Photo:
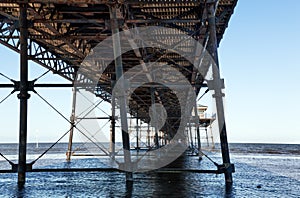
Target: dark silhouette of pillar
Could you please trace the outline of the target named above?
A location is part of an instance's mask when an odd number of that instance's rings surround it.
[[[27,53],[28,47],[28,40],[27,42],[28,37],[27,10],[27,4],[23,3],[19,5],[20,13],[19,19],[20,29],[20,88],[19,86],[20,92],[18,95],[20,102],[20,115],[19,138],[19,150],[18,173],[18,185],[22,187],[25,183],[26,177],[26,162],[27,140],[27,112],[28,100],[30,96],[28,93],[28,51]]]

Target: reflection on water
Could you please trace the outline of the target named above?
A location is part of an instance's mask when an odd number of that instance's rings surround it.
[[[187,190],[186,186],[187,186],[186,182],[185,177],[183,174],[175,173],[172,174],[168,173],[155,173],[152,178],[155,178],[155,190],[152,194],[157,197],[161,196],[165,196],[166,197],[171,194],[175,194],[179,197],[185,197],[189,193],[185,191]],[[175,161],[168,165],[167,168],[180,168],[185,167],[184,165],[185,159],[184,157],[180,157]]]
[[[132,197],[133,187],[133,181],[127,181],[126,184],[126,193],[125,197],[127,198],[131,198]]]

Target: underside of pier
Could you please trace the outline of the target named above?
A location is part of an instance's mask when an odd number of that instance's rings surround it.
[[[35,92],[34,88],[44,86],[28,80],[28,61],[33,61],[57,75],[70,81],[70,85],[47,85],[56,87],[65,86],[74,87],[75,93],[79,88],[91,92],[96,96],[111,104],[113,109],[110,119],[114,129],[114,109],[120,109],[122,136],[125,164],[131,164],[128,131],[127,115],[137,118],[141,122],[149,123],[160,118],[154,118],[162,115],[156,107],[150,115],[149,110],[155,103],[164,107],[167,116],[163,125],[156,129],[154,140],[157,149],[164,145],[158,139],[158,133],[164,134],[165,139],[164,144],[170,144],[180,129],[184,131],[188,124],[183,124],[193,121],[198,129],[198,146],[200,150],[199,126],[202,120],[198,118],[196,98],[190,94],[198,95],[203,89],[208,89],[213,92],[216,103],[223,163],[214,173],[224,173],[227,185],[232,183],[232,173],[235,167],[230,162],[223,104],[223,82],[220,76],[217,49],[222,39],[238,0],[77,0],[0,0],[0,43],[20,54],[20,67],[21,77],[19,81],[14,81],[12,85],[1,85],[0,87],[11,87],[19,93],[20,105],[19,162],[14,168],[18,175],[18,183],[22,186],[25,182],[25,172],[30,171],[26,162],[27,116],[27,102],[30,96],[29,92]],[[69,159],[72,149],[72,130],[70,132]],[[209,69],[212,74],[211,80],[205,79]],[[71,117],[70,123],[74,128],[75,118]],[[100,53],[93,56],[100,44]],[[131,87],[131,93],[128,97],[125,92],[130,90],[127,86]],[[127,179],[132,178],[128,172]],[[185,139],[182,137],[176,139]]]

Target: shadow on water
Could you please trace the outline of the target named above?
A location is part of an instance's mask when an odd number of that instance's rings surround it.
[[[154,177],[155,179],[155,186],[153,194],[154,197],[168,197],[166,196],[175,197],[185,197],[191,193],[187,191],[188,187],[188,183],[186,181],[186,175],[185,175],[181,173],[156,173]],[[183,157],[179,157],[179,158],[170,164],[165,167],[167,168],[181,168],[185,166],[185,158]]]

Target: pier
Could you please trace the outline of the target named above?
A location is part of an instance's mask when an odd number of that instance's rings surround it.
[[[15,93],[20,101],[19,130],[19,155],[17,165],[1,154],[11,164],[12,169],[8,171],[0,170],[0,173],[9,172],[18,173],[18,183],[21,187],[26,181],[26,172],[59,171],[114,171],[126,174],[126,181],[132,181],[134,172],[144,171],[143,167],[139,167],[139,160],[134,162],[132,150],[146,150],[151,154],[159,154],[167,161],[179,157],[187,150],[196,148],[196,154],[201,154],[201,127],[206,129],[214,119],[218,124],[222,157],[222,164],[216,164],[216,170],[188,170],[164,168],[163,163],[147,169],[151,171],[171,172],[186,172],[224,174],[225,183],[230,186],[233,181],[234,166],[230,160],[223,102],[224,80],[220,77],[218,54],[218,48],[238,0],[118,0],[2,0],[0,4],[0,43],[20,54],[20,79],[11,79],[0,71],[1,76],[9,79],[11,84],[0,84],[0,88],[13,90],[8,97]],[[73,89],[72,113],[70,119],[66,118],[70,128],[57,142],[69,135],[69,144],[66,153],[66,160],[71,161],[76,152],[73,147],[73,136],[76,130],[102,151],[105,155],[114,159],[118,156],[116,149],[116,136],[122,136],[122,161],[118,168],[100,169],[54,169],[50,170],[32,168],[33,164],[43,156],[48,150],[31,163],[26,163],[27,138],[28,102],[30,95],[35,94],[63,117],[35,88],[50,88],[59,88],[63,87]],[[77,124],[83,120],[107,120],[110,124],[110,150],[106,150]],[[45,85],[38,82],[39,78],[28,80],[28,61],[33,61],[50,72],[70,81],[65,84],[50,83]],[[99,104],[92,104],[93,110],[104,102],[110,104],[110,109],[105,116],[90,116],[90,112],[79,117],[77,112],[78,108],[88,108],[77,99],[80,93],[87,97],[95,97],[100,100]],[[212,92],[216,107],[216,117],[212,118],[199,117],[197,99],[203,93]],[[131,143],[131,134],[135,134],[134,147]]]

